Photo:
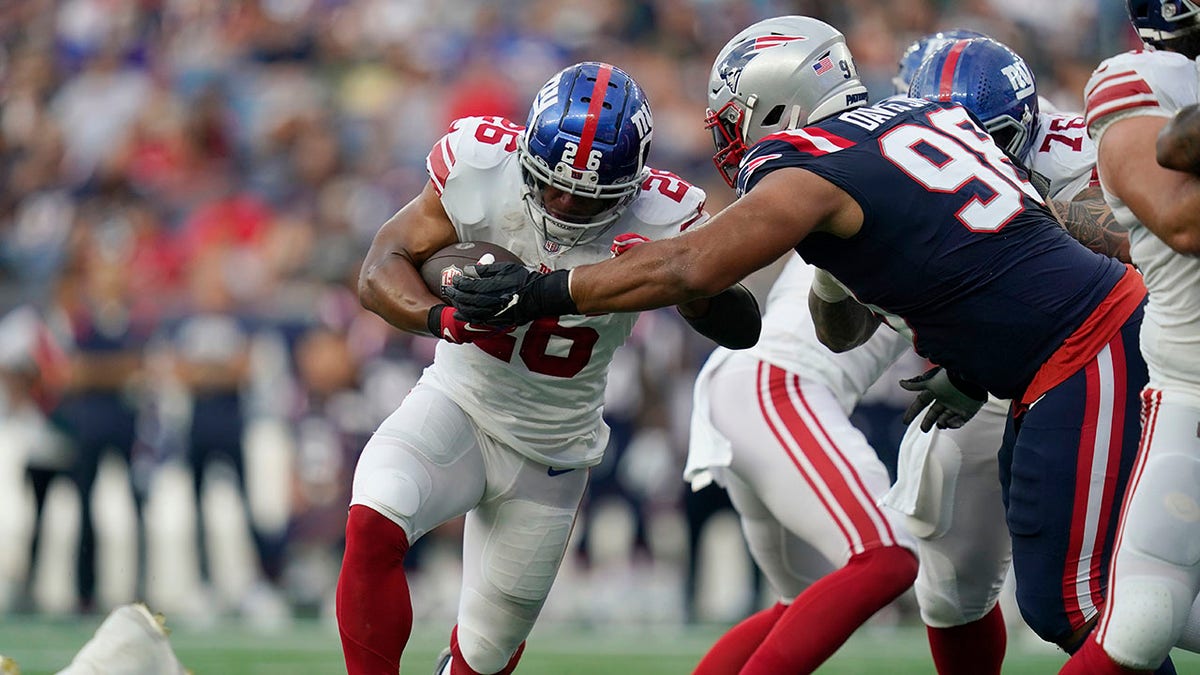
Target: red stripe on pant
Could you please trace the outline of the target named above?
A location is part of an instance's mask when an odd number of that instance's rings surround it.
[[[1096,630],[1095,641],[1102,646],[1106,637],[1107,621],[1115,605],[1113,594],[1116,582],[1116,555],[1121,546],[1129,505],[1144,472],[1148,453],[1156,428],[1158,414],[1161,404],[1162,392],[1146,387],[1141,394],[1142,408],[1142,429],[1136,461],[1128,483],[1121,508],[1121,514],[1114,544],[1113,562],[1110,566],[1108,584],[1109,596],[1102,619]]]
[[[806,477],[812,485],[817,480],[824,486],[844,513],[845,522],[839,522],[854,552],[859,552],[886,543],[868,509],[875,510],[874,501],[857,493],[854,485],[847,481],[847,476],[835,463],[829,453],[838,453],[834,440],[826,438],[826,443],[822,443],[805,421],[791,399],[790,392],[794,391],[803,404],[804,399],[798,385],[798,377],[774,366],[769,366],[771,401],[782,421],[788,437],[801,449],[816,475]],[[784,443],[784,448],[801,473],[805,472],[803,464],[793,453],[790,444]],[[848,473],[855,478],[852,465],[847,467]],[[841,521],[836,511],[831,510],[832,517]]]

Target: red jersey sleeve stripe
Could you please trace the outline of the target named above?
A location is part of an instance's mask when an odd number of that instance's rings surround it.
[[[1089,126],[1102,117],[1118,112],[1140,107],[1159,107],[1158,102],[1150,86],[1134,72],[1126,72],[1105,78],[1089,90],[1086,101],[1086,119]]]
[[[798,150],[816,156],[821,156],[851,147],[855,144],[849,140],[823,130],[815,128],[807,128],[780,133],[776,138],[786,141]]]
[[[808,135],[822,139],[838,149],[846,149],[854,146],[855,142],[818,127],[811,127],[804,130]]]
[[[1099,80],[1085,91],[1085,98],[1090,98],[1095,91],[1112,83],[1116,80],[1134,80],[1141,81],[1141,79],[1136,71],[1124,71],[1122,72],[1108,75]]]
[[[443,138],[432,149],[427,159],[427,169],[435,189],[440,196],[443,191],[451,169],[455,160],[454,156],[447,139]]]
[[[705,214],[704,209],[705,204],[703,203],[697,208],[697,212],[688,220],[680,225],[680,232],[684,232],[692,225],[702,218]]]

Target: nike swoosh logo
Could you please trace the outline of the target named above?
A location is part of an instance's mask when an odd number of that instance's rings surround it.
[[[520,298],[519,293],[514,293],[505,307],[498,311],[495,315],[497,317],[512,308],[518,304]]]
[[[490,327],[484,326],[478,327],[473,324],[469,323],[465,323],[463,326],[464,330],[472,332],[488,332],[492,330]]]
[[[574,468],[570,468],[560,469],[552,467],[549,467],[547,473],[550,477],[561,475],[575,470]]]

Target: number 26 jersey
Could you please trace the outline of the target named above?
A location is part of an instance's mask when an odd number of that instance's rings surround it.
[[[609,434],[601,415],[608,370],[616,349],[628,339],[638,315],[634,313],[608,314],[542,318],[508,333],[460,345],[439,341],[434,362],[425,372],[421,381],[440,390],[462,407],[482,431],[526,456],[556,468],[584,467],[599,463]],[[507,248],[531,268],[547,271],[571,268],[608,259],[623,245],[673,236],[706,220],[704,191],[668,172],[652,170],[636,197],[604,235],[589,243],[566,248],[545,241],[527,213],[516,139],[524,128],[500,116],[457,119],[427,157],[427,171],[460,241],[487,241]]]

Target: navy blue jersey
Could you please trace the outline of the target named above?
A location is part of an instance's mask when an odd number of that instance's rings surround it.
[[[1086,320],[1127,270],[1120,262],[1090,251],[1059,227],[1021,171],[1015,168],[964,108],[956,104],[895,97],[874,105],[847,111],[803,129],[778,133],[761,140],[744,159],[738,179],[739,194],[749,191],[767,174],[779,168],[799,167],[815,173],[852,195],[865,215],[860,233],[848,239],[813,232],[795,247],[805,260],[829,271],[855,294],[857,300],[902,318],[913,333],[916,352],[1006,398],[1019,397],[1043,362]]]

